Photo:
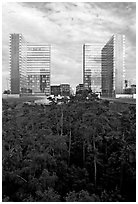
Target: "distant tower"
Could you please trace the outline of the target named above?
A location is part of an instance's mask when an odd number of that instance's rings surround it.
[[[46,95],[50,95],[50,76],[51,58],[51,47],[50,45],[34,43],[27,43],[27,75],[28,79],[27,83],[28,89],[32,90],[32,93],[45,93]]]
[[[116,34],[117,35],[113,35],[103,48],[102,51],[102,95],[105,96],[109,97],[113,97],[117,94],[121,94],[125,88],[125,37],[124,35]]]
[[[101,53],[102,45],[100,44],[84,44],[83,47],[83,79],[84,89],[90,89],[94,92],[101,92]]]
[[[27,85],[26,68],[26,43],[22,35],[23,34],[10,34],[9,37],[9,58],[10,68],[10,88],[11,94],[19,94],[23,92],[25,92]]]

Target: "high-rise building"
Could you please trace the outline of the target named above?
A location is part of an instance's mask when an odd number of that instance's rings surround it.
[[[26,42],[23,37],[22,34],[10,34],[9,37],[9,54],[10,60],[9,58],[10,70],[10,88],[11,94],[18,94],[26,92],[27,86],[26,66],[27,61],[26,60]]]
[[[116,95],[116,94],[120,94],[123,93],[123,89],[125,88],[125,37],[124,35],[116,34],[111,37],[111,38],[102,49],[102,94],[103,96],[112,97]]]
[[[36,44],[28,43],[27,46],[27,75],[28,79],[27,81],[28,89],[32,90],[32,93],[45,93],[46,95],[50,95],[50,73],[51,55],[51,49],[50,45],[42,44]]]
[[[29,92],[36,93],[43,93],[46,95],[50,95],[50,67],[51,49],[50,45],[42,44],[27,43],[24,39],[22,35],[23,34],[10,34],[9,38],[9,42],[10,50],[9,48],[10,60],[10,86],[11,94],[17,94]]]
[[[94,92],[101,92],[101,53],[102,45],[100,44],[84,44],[83,47],[83,79],[84,89],[90,89]]]

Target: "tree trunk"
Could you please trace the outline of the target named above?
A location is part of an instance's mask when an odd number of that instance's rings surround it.
[[[125,135],[123,131],[122,136],[123,143],[125,140]]]
[[[61,137],[63,134],[63,109],[61,109]]]
[[[83,168],[85,165],[85,141],[83,141]]]
[[[96,156],[96,152],[95,139],[95,134],[93,137],[93,141],[94,155],[94,181],[95,187],[96,189],[97,175],[97,165]]]
[[[69,139],[69,153],[68,157],[69,155],[68,162],[68,167],[70,164],[70,160],[71,148],[71,130],[70,128]]]
[[[58,136],[60,134],[59,131],[59,126],[57,113],[56,111],[56,129]]]

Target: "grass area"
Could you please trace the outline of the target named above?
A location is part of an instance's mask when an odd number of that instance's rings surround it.
[[[39,96],[41,97],[31,96],[24,96],[22,97],[18,98],[10,97],[9,97],[2,99],[8,102],[8,104],[11,104],[16,103],[17,104],[22,103],[28,101],[32,101],[41,99],[44,97]]]
[[[136,99],[130,98],[131,99],[127,98],[121,98],[114,100],[117,102],[128,103],[132,104],[136,104]]]
[[[130,98],[102,98],[101,96],[101,99],[106,100],[117,102],[122,103],[135,104],[136,104],[136,99]]]

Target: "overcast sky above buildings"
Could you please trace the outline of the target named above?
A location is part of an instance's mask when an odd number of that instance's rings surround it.
[[[112,35],[118,33],[126,35],[126,79],[130,80],[134,84],[136,80],[136,8],[135,3],[124,2],[98,3],[74,2],[76,3],[66,2],[62,3],[58,2],[37,2],[15,3],[9,2],[11,3],[3,3],[2,35],[3,47],[2,57],[3,67],[2,71],[3,77],[3,89],[7,89],[7,81],[9,77],[9,33],[22,33],[27,42],[47,43],[52,45],[52,49],[51,58],[52,62],[51,67],[51,84],[70,83],[74,89],[77,84],[82,83],[82,44],[87,43],[99,43],[104,45],[111,37]]]

